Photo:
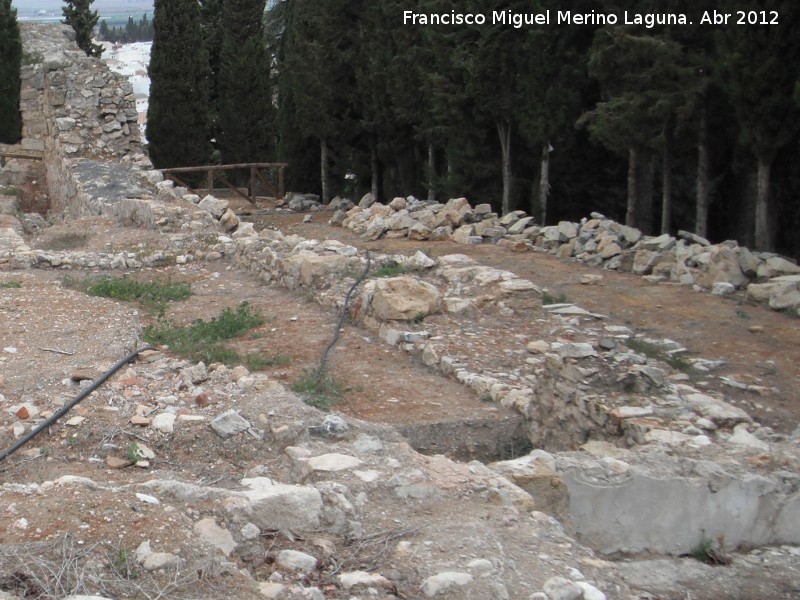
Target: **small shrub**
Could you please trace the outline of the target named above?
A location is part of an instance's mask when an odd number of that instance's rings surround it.
[[[128,446],[126,454],[126,459],[134,463],[138,462],[141,458],[139,455],[139,445],[135,442],[131,442]]]
[[[684,355],[680,354],[670,354],[666,352],[658,345],[636,338],[627,338],[626,345],[633,351],[644,355],[648,357],[665,363],[674,369],[692,377],[697,376],[697,371]]]
[[[12,281],[2,282],[0,282],[0,289],[18,289],[22,287],[22,285],[19,281],[13,280]]]
[[[0,187],[0,195],[13,196],[17,196],[19,192],[18,192],[17,188],[16,188],[12,186],[8,186],[4,187]]]
[[[334,378],[324,372],[320,373],[313,369],[306,369],[294,383],[292,389],[303,397],[304,402],[309,405],[324,411],[328,411],[334,402],[343,395],[340,384],[336,382]]]
[[[562,293],[557,296],[553,295],[547,290],[542,290],[542,305],[544,306],[554,304],[563,304],[568,303],[568,299],[564,293]]]
[[[377,278],[383,278],[396,277],[402,274],[406,273],[406,268],[398,263],[394,260],[389,260],[380,268],[373,272],[373,276]]]

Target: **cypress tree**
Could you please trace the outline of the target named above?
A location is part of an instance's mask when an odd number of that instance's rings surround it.
[[[93,29],[97,25],[99,17],[97,11],[92,11],[91,6],[94,0],[66,0],[66,4],[62,10],[64,17],[64,22],[72,27],[76,34],[76,41],[80,49],[84,51],[87,56],[100,57],[103,50],[102,46],[95,44],[92,40]]]
[[[208,161],[210,154],[210,145],[208,139],[208,65],[207,54],[201,43],[200,10],[195,0],[156,0],[153,21],[154,35],[149,68],[151,82],[148,112],[147,135],[150,157],[156,168],[163,168],[201,165]]]
[[[217,141],[223,163],[234,163],[266,161],[273,158],[273,101],[270,82],[270,61],[267,55],[264,38],[263,19],[266,0],[222,0],[221,41],[217,79]]]
[[[0,0],[0,143],[15,143],[20,139],[22,124],[20,110],[20,71],[22,52],[22,48],[16,10],[11,5],[11,0]]]

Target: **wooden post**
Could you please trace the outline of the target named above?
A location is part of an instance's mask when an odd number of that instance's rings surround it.
[[[256,178],[256,173],[257,167],[251,166],[250,169],[249,193],[251,202],[254,206],[256,202],[256,187],[257,183]]]
[[[279,180],[278,187],[279,199],[283,198],[285,194],[284,189],[284,170],[285,166],[281,165],[278,170]]]

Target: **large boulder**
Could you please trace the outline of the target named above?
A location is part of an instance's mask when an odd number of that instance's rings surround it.
[[[441,295],[436,287],[430,284],[408,276],[377,280],[371,304],[371,311],[374,317],[382,321],[397,320],[409,321],[422,318],[440,310],[442,299]]]

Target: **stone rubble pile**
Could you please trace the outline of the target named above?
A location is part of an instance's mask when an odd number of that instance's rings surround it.
[[[426,458],[412,451],[392,429],[323,414],[305,405],[279,383],[262,374],[251,374],[243,367],[230,368],[169,358],[156,351],[144,351],[140,361],[126,368],[95,394],[90,405],[57,427],[69,435],[84,435],[111,416],[135,430],[136,466],[125,443],[110,438],[87,460],[109,469],[138,468],[155,476],[135,483],[111,483],[67,475],[42,483],[1,485],[0,496],[13,505],[27,506],[27,499],[61,493],[64,506],[84,501],[82,490],[91,490],[94,505],[106,494],[138,507],[136,512],[178,506],[193,548],[183,552],[161,537],[144,539],[133,552],[137,565],[149,573],[165,569],[180,572],[208,571],[214,563],[216,572],[249,579],[263,598],[324,598],[330,596],[308,582],[308,575],[330,562],[339,537],[355,542],[371,539],[383,506],[398,503],[395,522],[405,534],[387,538],[387,563],[379,572],[347,568],[336,574],[337,584],[353,598],[391,598],[397,585],[408,587],[407,577],[417,578],[416,591],[424,598],[510,598],[514,597],[559,598],[552,589],[575,586],[598,598],[606,597],[600,590],[627,591],[626,586],[613,583],[616,577],[612,564],[594,560],[592,551],[573,544],[557,521],[535,510],[531,495],[481,463],[459,464],[440,456]],[[164,451],[173,444],[226,448],[268,458],[225,487],[159,476]],[[319,543],[305,544],[302,551],[279,546],[266,550],[275,560],[269,579],[257,581],[237,564],[238,557],[264,554],[263,537],[271,532],[308,532],[322,537]],[[53,412],[53,406],[43,397],[28,399],[23,406],[4,406],[3,415],[14,419],[18,437]],[[541,556],[535,570],[509,571],[495,551],[535,538]],[[464,517],[439,508],[456,500],[466,507],[479,502],[485,509],[475,519],[456,557],[447,550],[451,530],[462,526]],[[46,515],[20,508],[13,513],[26,529],[45,526]],[[63,381],[70,396],[89,383],[83,373]],[[491,534],[503,519],[511,519],[515,527]],[[25,456],[41,456],[42,447],[25,448]],[[491,549],[481,547],[489,535],[495,541]],[[418,574],[400,565],[417,565]],[[316,428],[330,433],[314,436]],[[81,535],[92,535],[88,524]],[[436,514],[435,525],[427,515]]]
[[[450,239],[461,244],[498,243],[520,251],[532,250],[554,254],[564,259],[573,258],[594,267],[635,273],[654,281],[674,281],[725,296],[746,288],[748,300],[768,303],[774,310],[788,310],[800,314],[800,265],[773,253],[753,252],[731,240],[713,245],[707,240],[690,232],[680,231],[677,238],[669,235],[645,236],[639,230],[616,222],[596,212],[577,223],[563,221],[556,225],[540,226],[522,211],[514,211],[502,217],[493,212],[488,204],[470,205],[465,198],[450,199],[445,203],[398,197],[385,205],[378,202],[368,193],[356,206],[348,200],[334,199],[329,208],[335,211],[329,223],[344,226],[368,240],[383,238],[407,238],[417,240],[435,240]],[[319,207],[318,201],[295,201],[288,206],[294,210],[311,210]]]

